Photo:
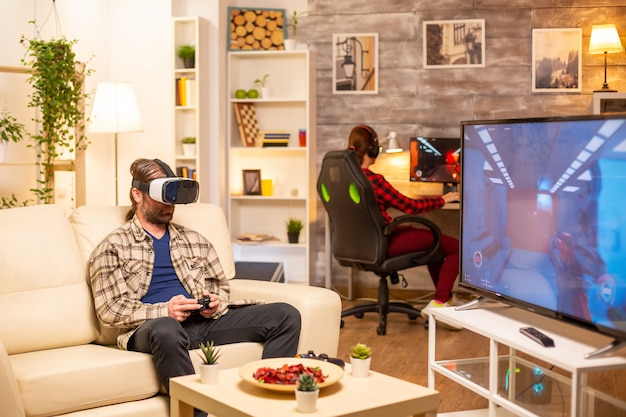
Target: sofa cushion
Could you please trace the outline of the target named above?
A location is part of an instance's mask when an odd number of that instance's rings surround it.
[[[90,343],[96,336],[96,321],[90,289],[85,278],[85,267],[71,226],[62,207],[53,205],[40,205],[0,210],[0,228],[2,235],[0,245],[0,336],[9,354]]]
[[[132,352],[91,344],[86,345],[24,353],[9,356],[20,389],[26,415],[34,417],[55,415],[107,405],[148,398],[158,393],[160,386],[151,355],[136,352]]]

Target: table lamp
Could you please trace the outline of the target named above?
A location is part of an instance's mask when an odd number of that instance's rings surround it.
[[[98,84],[90,119],[89,132],[94,133],[113,133],[115,144],[115,203],[118,204],[118,134],[121,133],[143,131],[142,121],[137,102],[133,89],[130,83],[126,82],[103,82]]]
[[[623,50],[621,43],[615,24],[603,24],[601,25],[593,25],[591,34],[589,50],[589,54],[604,54],[604,83],[601,90],[595,90],[595,92],[616,92],[616,90],[609,89],[607,82],[607,54],[622,52]]]

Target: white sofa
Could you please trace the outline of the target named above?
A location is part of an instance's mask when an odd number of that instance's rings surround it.
[[[86,276],[87,258],[97,243],[108,233],[123,223],[128,207],[80,207],[68,217],[61,207],[53,205],[34,206],[0,210],[0,365],[0,413],[2,417],[48,416],[157,417],[169,415],[168,397],[159,384],[150,355],[115,349],[115,334],[109,329],[105,332],[98,325]],[[337,294],[324,288],[236,278],[230,281],[232,299],[251,298],[292,303],[302,314],[302,328],[299,351],[304,352],[311,350],[336,357],[340,325],[341,303]],[[232,278],[235,274],[228,231],[222,209],[210,204],[193,204],[185,206],[177,206],[174,221],[196,229],[205,235],[215,246],[228,277]],[[262,345],[254,343],[239,343],[225,346],[220,361],[223,368],[236,367],[261,357]],[[191,356],[197,366],[200,357],[191,351]]]

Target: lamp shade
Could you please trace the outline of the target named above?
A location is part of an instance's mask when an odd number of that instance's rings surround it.
[[[398,153],[403,151],[403,150],[396,136],[391,136],[389,142],[388,146],[386,150],[386,153]]]
[[[591,38],[590,39],[589,53],[592,54],[617,53],[623,51],[622,45],[615,24],[604,24],[602,25],[596,25],[592,26]]]
[[[103,82],[98,84],[90,119],[89,131],[93,133],[112,133],[133,132],[143,130],[142,121],[134,91],[131,84],[126,82]]]

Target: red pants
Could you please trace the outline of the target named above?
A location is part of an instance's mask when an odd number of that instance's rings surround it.
[[[459,269],[459,242],[456,238],[442,234],[439,249],[444,255],[443,262],[434,262],[427,264],[428,271],[435,286],[436,290],[434,299],[438,302],[444,303],[452,297],[452,291]],[[387,255],[391,257],[407,253],[425,250],[433,243],[433,235],[429,230],[416,228],[408,226],[400,226],[393,231],[390,237]]]

